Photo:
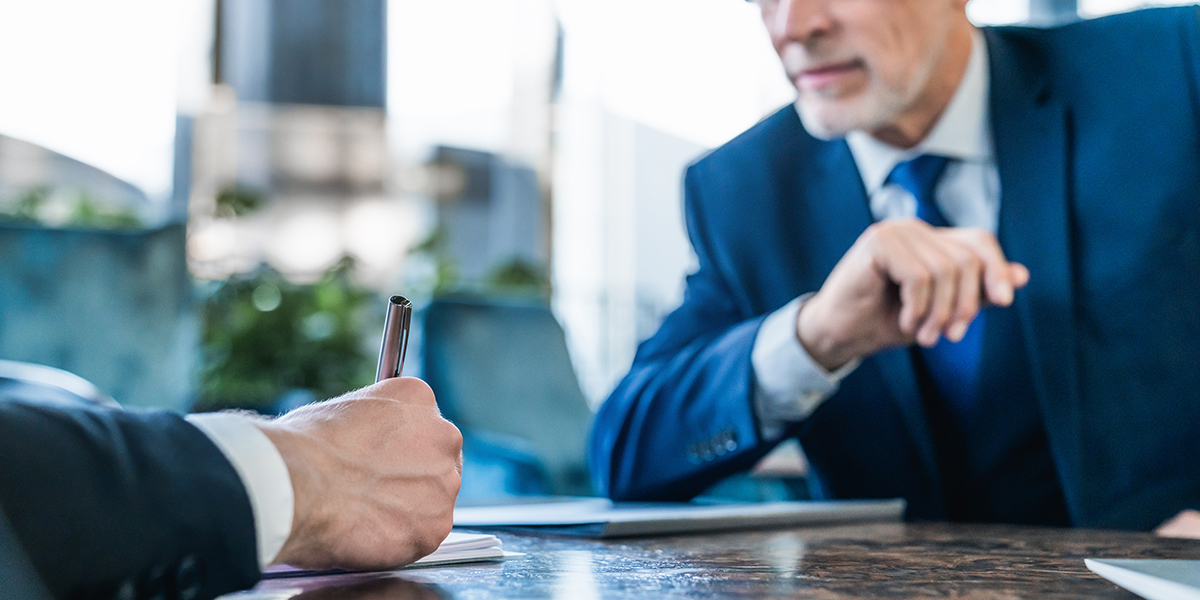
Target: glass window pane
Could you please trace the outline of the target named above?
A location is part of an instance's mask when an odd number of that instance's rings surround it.
[[[973,23],[980,26],[1020,23],[1029,19],[1030,9],[1029,0],[971,0],[967,6],[968,16]]]
[[[1185,5],[1195,4],[1195,0],[1079,0],[1079,14],[1084,17],[1094,17],[1133,10],[1141,8],[1156,6]]]

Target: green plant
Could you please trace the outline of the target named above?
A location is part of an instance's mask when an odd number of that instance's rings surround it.
[[[134,211],[96,198],[86,191],[69,189],[57,190],[44,186],[26,189],[15,200],[0,207],[0,222],[9,222],[25,225],[62,226],[89,229],[137,229],[145,225]],[[66,209],[66,218],[46,219],[46,209],[55,206]]]
[[[196,410],[213,410],[232,407],[264,409],[288,390],[297,389],[310,390],[319,397],[331,397],[373,382],[376,361],[364,344],[367,313],[376,300],[375,295],[351,282],[352,261],[345,259],[312,285],[291,284],[275,271],[266,269],[254,275],[222,282],[203,305],[201,383]]]
[[[485,291],[492,294],[503,295],[532,296],[541,296],[548,299],[550,294],[550,284],[544,269],[539,266],[520,258],[514,258],[509,261],[499,265],[490,272],[486,282]]]
[[[128,210],[110,206],[98,201],[84,192],[80,192],[75,201],[71,206],[71,212],[65,224],[72,227],[94,229],[136,229],[143,225],[137,215]]]
[[[242,216],[255,212],[264,204],[263,195],[251,189],[235,186],[223,189],[219,192],[216,198],[217,213],[223,217]]]

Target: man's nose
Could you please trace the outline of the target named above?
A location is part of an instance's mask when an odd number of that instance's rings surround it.
[[[833,31],[835,24],[828,0],[779,0],[777,7],[770,24],[773,36],[806,45],[816,37],[826,35]]]

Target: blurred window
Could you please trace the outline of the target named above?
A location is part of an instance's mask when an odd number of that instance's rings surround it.
[[[973,23],[979,26],[994,25],[1001,25],[1018,23],[1028,20],[1030,15],[1030,5],[1029,0],[971,0],[967,6],[968,16]]]
[[[164,198],[171,188],[176,106],[176,79],[179,15],[197,1],[167,2],[160,0],[38,0],[25,2],[4,2],[0,9],[0,115],[0,133],[32,142],[102,169],[137,186],[153,198]]]
[[[1154,0],[1150,1],[1140,0],[1078,0],[1080,15],[1088,18],[1129,11],[1147,7],[1196,4],[1196,0]]]

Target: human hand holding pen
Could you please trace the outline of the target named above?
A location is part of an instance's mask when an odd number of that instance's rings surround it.
[[[292,531],[275,562],[306,568],[382,569],[400,567],[435,550],[452,528],[454,503],[461,483],[461,434],[455,426],[441,417],[431,389],[420,379],[399,377],[410,321],[411,304],[404,300],[399,313],[393,314],[398,296],[392,299],[380,362],[381,370],[394,368],[382,381],[332,400],[303,407],[276,420],[257,423],[279,450],[288,468],[295,495]],[[402,331],[388,327],[395,323]]]

